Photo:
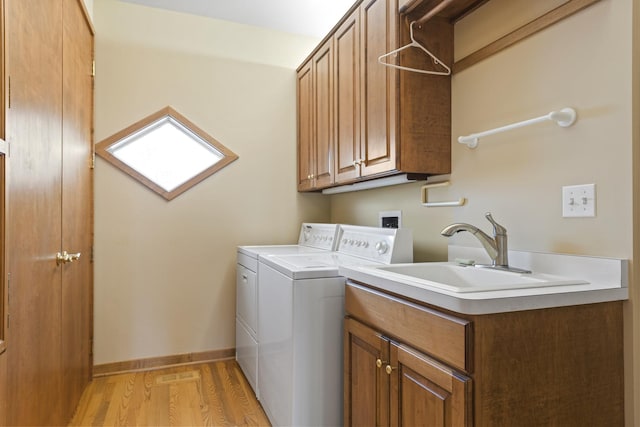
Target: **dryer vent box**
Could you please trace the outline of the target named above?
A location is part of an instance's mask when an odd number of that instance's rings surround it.
[[[388,228],[401,228],[402,224],[401,223],[401,219],[402,215],[401,211],[386,211],[382,212],[379,212],[379,227]]]

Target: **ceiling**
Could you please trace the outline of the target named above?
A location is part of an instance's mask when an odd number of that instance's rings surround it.
[[[224,20],[249,25],[268,28],[295,34],[319,38],[324,37],[354,3],[356,0],[120,0],[126,2]]]

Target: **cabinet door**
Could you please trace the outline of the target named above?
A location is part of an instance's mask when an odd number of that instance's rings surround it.
[[[62,191],[62,249],[72,253],[80,253],[79,260],[61,266],[62,278],[62,365],[65,416],[70,419],[85,387],[91,379],[92,329],[92,276],[92,214],[93,192],[91,163],[93,150],[92,135],[93,76],[93,34],[78,0],[63,0],[63,113],[62,143],[63,148]]]
[[[360,57],[360,10],[356,10],[338,29],[334,35],[335,45],[334,63],[335,105],[335,162],[336,184],[355,180],[360,174],[359,162],[360,158]]]
[[[365,0],[361,7],[361,46],[363,71],[361,82],[362,145],[361,152],[361,175],[364,176],[396,170],[397,86],[397,70],[378,64],[378,57],[397,47],[397,31],[398,23],[397,0]]]
[[[313,58],[314,96],[314,106],[315,150],[313,154],[315,165],[314,184],[315,188],[325,188],[334,182],[333,165],[333,71],[333,58],[332,39],[329,39],[319,50]]]
[[[312,167],[314,160],[312,156],[315,150],[314,145],[314,132],[313,117],[314,113],[313,102],[313,91],[312,62],[308,61],[298,72],[297,77],[297,121],[298,181],[297,185],[299,191],[311,190],[313,186],[313,181],[312,177],[315,172]]]
[[[389,342],[379,333],[350,318],[346,318],[344,329],[344,426],[381,426],[389,424],[389,378],[383,369],[389,362]]]
[[[62,43],[62,1],[5,0],[6,73],[10,98],[6,111],[6,138],[10,146],[10,155],[7,159],[7,211],[6,224],[7,272],[10,277],[7,338],[8,374],[10,401],[7,421],[9,425],[65,425],[68,420],[62,415],[61,338],[61,278],[60,267],[56,265],[56,256],[61,244],[61,203]]]
[[[390,354],[390,364],[386,372],[390,373],[391,385],[391,397],[390,410],[391,426],[423,426],[436,427],[471,426],[471,380],[458,374],[421,353],[401,345],[391,343]]]

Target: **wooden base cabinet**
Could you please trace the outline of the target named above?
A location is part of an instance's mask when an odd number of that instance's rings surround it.
[[[463,426],[470,425],[470,402],[471,380],[467,378],[420,352],[409,347],[390,340],[380,333],[349,317],[345,323],[345,406],[345,425],[363,426],[386,425],[427,426]]]
[[[621,301],[515,312],[478,315],[455,313],[414,301],[354,282],[348,282],[345,293],[344,370],[344,424],[348,426],[533,426],[622,426],[624,422],[622,307]]]

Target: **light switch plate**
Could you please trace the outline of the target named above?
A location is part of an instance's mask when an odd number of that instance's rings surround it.
[[[562,211],[563,217],[596,217],[596,199],[595,184],[586,184],[582,185],[566,186],[562,187]]]

